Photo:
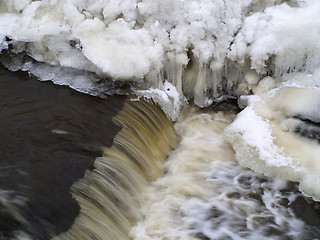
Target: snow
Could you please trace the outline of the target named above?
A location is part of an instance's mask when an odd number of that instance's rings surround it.
[[[315,87],[313,81],[308,87],[304,86],[306,82],[300,85],[298,79],[292,84],[285,84],[277,83],[274,78],[267,77],[260,82],[254,91],[255,95],[245,97],[244,95],[239,100],[244,110],[238,114],[234,122],[227,127],[224,134],[228,142],[231,143],[236,153],[236,158],[241,165],[268,176],[299,182],[300,189],[305,195],[309,196],[318,201],[320,200],[320,192],[317,184],[314,183],[320,182],[320,165],[318,159],[320,152],[318,131],[320,100],[320,88]]]
[[[318,16],[320,9],[319,1],[311,0],[305,1],[298,1],[300,7],[291,7],[287,4],[283,4],[268,8],[263,12],[254,14],[250,16],[245,20],[242,28],[235,40],[235,44],[232,46],[232,50],[229,54],[231,58],[242,59],[247,55],[251,58],[251,68],[261,73],[268,71],[266,62],[272,57],[274,57],[275,71],[278,76],[288,70],[299,70],[312,71],[319,66],[319,54],[318,50],[320,46],[319,37],[320,39],[320,32],[318,31],[320,24],[320,20]]]
[[[306,71],[311,74],[318,70],[320,51],[320,21],[318,17],[320,2],[316,0],[293,0],[289,1],[269,0],[218,1],[206,0],[165,0],[161,1],[145,0],[95,1],[77,0],[46,0],[42,1],[17,0],[0,2],[0,28],[1,50],[8,47],[4,37],[8,36],[13,39],[12,52],[27,52],[32,58],[55,66],[68,67],[93,72],[103,77],[110,77],[117,80],[138,82],[141,89],[157,88],[167,81],[173,84],[179,93],[202,107],[207,106],[222,95],[240,95],[249,93],[257,82],[266,76],[279,77],[288,72]],[[74,41],[79,43],[71,47],[69,41]]]
[[[104,73],[111,76],[116,79],[133,79],[131,78],[142,79],[149,71],[152,66],[158,70],[161,65],[157,66],[157,62],[156,59],[161,59],[162,47],[158,44],[154,43],[152,37],[143,29],[132,31],[127,23],[123,20],[119,19],[109,24],[106,29],[103,22],[97,18],[93,19],[87,19],[74,28],[75,36],[80,41],[83,48],[82,52],[87,59],[89,60]]]

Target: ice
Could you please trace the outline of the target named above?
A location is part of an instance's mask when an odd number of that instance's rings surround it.
[[[175,86],[174,86],[170,83],[166,81],[161,88],[155,89],[156,88],[151,88],[147,90],[136,90],[135,92],[138,96],[142,96],[147,99],[151,99],[159,105],[160,105],[163,110],[171,120],[175,121],[178,117],[182,108],[186,103],[186,99],[178,93],[178,92]]]
[[[143,0],[99,1],[71,0],[65,1],[57,0],[32,1],[28,0],[17,0],[0,2],[0,40],[7,36],[12,39],[10,51],[14,53],[23,51],[36,60],[60,67],[68,67],[93,72],[100,76],[120,80],[138,82],[138,86],[143,90],[157,88],[167,81],[174,85],[179,93],[202,107],[208,106],[222,95],[237,95],[248,94],[260,80],[268,75],[272,77],[281,77],[288,72],[293,73],[304,71],[310,74],[315,72],[319,65],[320,45],[319,20],[317,16],[320,9],[320,2],[316,0],[292,0],[288,1],[272,0],[215,1],[207,0],[167,0],[159,1]],[[0,49],[7,49],[8,42],[1,40]]]
[[[311,81],[309,87],[299,85],[300,74],[297,78],[294,84],[277,84],[275,79],[267,78],[260,82],[255,91],[256,95],[241,98],[242,105],[246,106],[244,110],[238,114],[236,119],[231,125],[227,127],[224,134],[235,150],[237,159],[242,166],[248,167],[259,173],[263,173],[269,176],[300,182],[300,189],[305,195],[310,196],[319,202],[320,198],[320,192],[317,184],[314,183],[320,182],[320,168],[318,157],[320,153],[319,142],[319,127],[320,89],[315,86]],[[305,76],[306,79],[311,76]]]
[[[110,95],[117,94],[127,94],[127,92],[123,86],[122,82],[116,82],[110,79],[103,78],[91,72],[76,69],[67,67],[62,68],[57,66],[51,65],[41,62],[34,61],[33,59],[23,54],[20,54],[19,57],[13,59],[9,58],[4,55],[2,59],[0,55],[0,57],[2,64],[12,71],[19,71],[17,70],[27,71],[42,81],[51,81],[58,85],[64,85],[83,93],[89,94],[94,96],[98,96],[104,98]]]
[[[271,59],[275,66],[275,74],[279,76],[287,71],[295,71],[300,70],[313,72],[318,67],[319,63],[319,40],[320,34],[318,30],[320,25],[320,21],[318,15],[320,8],[319,1],[310,0],[306,1],[297,1],[299,7],[292,7],[286,4],[282,4],[277,6],[267,8],[264,12],[254,14],[246,18],[241,29],[229,54],[231,58],[242,59],[247,55],[251,58],[251,68],[259,72],[267,72],[271,66],[266,62]]]
[[[74,32],[77,39],[81,42],[82,52],[87,59],[91,61],[94,65],[104,73],[111,76],[115,79],[119,79],[128,80],[132,79],[141,80],[150,70],[152,68],[159,70],[162,65],[157,62],[161,62],[162,52],[162,48],[160,44],[155,43],[149,33],[143,29],[137,30],[132,30],[129,24],[123,20],[119,19],[109,24],[107,28],[103,22],[97,18],[84,20],[80,25],[74,28]]]
[[[239,161],[241,161],[241,164],[246,167],[250,167],[259,172],[260,172],[257,166],[252,166],[243,162],[244,157],[248,161],[250,155],[250,159],[254,159],[253,161],[257,162],[259,160],[263,161],[269,166],[274,167],[286,167],[290,166],[298,170],[299,168],[294,165],[293,161],[290,157],[286,157],[281,149],[274,144],[274,138],[272,135],[271,129],[267,121],[256,115],[252,107],[248,107],[240,113],[239,113],[236,120],[227,129],[225,133],[230,142],[232,143],[237,155]]]

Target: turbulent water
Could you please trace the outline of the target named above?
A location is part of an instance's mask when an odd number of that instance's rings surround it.
[[[205,111],[192,107],[187,107],[175,125],[176,132],[182,137],[180,144],[170,155],[164,166],[166,174],[152,183],[148,190],[144,193],[145,201],[141,210],[145,217],[130,232],[134,239],[222,239],[306,239],[319,238],[319,232],[317,227],[312,227],[296,216],[294,206],[301,197],[295,185],[284,180],[268,178],[262,175],[241,167],[236,163],[233,149],[225,140],[223,136],[223,130],[234,120],[235,114],[227,111]]]
[[[7,239],[29,238],[34,239],[248,239],[320,239],[319,227],[320,223],[320,166],[319,162],[320,60],[320,2],[316,0],[154,0],[13,0],[0,2],[0,61],[8,70],[1,69],[0,119],[1,123],[0,174],[0,237]],[[111,95],[131,95],[123,106],[124,98]],[[30,80],[20,71],[28,72],[34,77]],[[75,93],[68,88],[54,85],[65,85],[82,93]]]
[[[235,154],[230,144],[225,141],[224,131],[234,120],[238,110],[234,102],[218,104],[210,109],[202,110],[196,107],[186,107],[177,121],[173,126],[160,109],[152,103],[142,102],[135,99],[126,103],[123,110],[113,119],[124,128],[115,136],[113,146],[100,151],[101,157],[95,160],[94,170],[88,170],[83,179],[74,184],[71,189],[73,195],[81,207],[80,215],[76,218],[76,205],[74,203],[75,214],[71,212],[71,198],[60,193],[67,194],[70,183],[64,182],[73,174],[77,174],[69,180],[74,181],[81,176],[83,169],[91,165],[94,155],[93,146],[98,147],[96,138],[104,147],[110,140],[110,133],[100,133],[103,129],[108,130],[107,118],[103,117],[105,127],[99,126],[95,135],[93,128],[101,118],[111,100],[101,100],[76,94],[67,89],[48,86],[33,79],[27,81],[16,77],[3,70],[2,80],[3,86],[12,87],[15,92],[19,92],[19,84],[24,91],[23,103],[28,98],[36,102],[53,91],[56,99],[74,98],[72,105],[67,107],[69,112],[73,107],[75,115],[48,110],[43,113],[36,107],[29,110],[30,114],[20,113],[16,121],[25,121],[30,125],[30,115],[35,122],[38,114],[46,118],[45,126],[51,139],[55,136],[63,137],[51,144],[61,144],[47,154],[43,148],[39,159],[27,154],[27,160],[36,162],[30,166],[14,152],[7,153],[18,160],[6,160],[8,168],[2,167],[1,215],[3,239],[47,239],[65,229],[56,239],[218,239],[316,239],[320,237],[320,233],[317,226],[320,222],[320,215],[317,204],[303,196],[298,190],[297,185],[284,180],[269,178],[240,166],[235,159]],[[37,143],[47,149],[47,141],[27,135],[31,149]],[[38,90],[35,101],[30,96],[27,87]],[[78,107],[93,103],[95,107],[90,111]],[[4,109],[11,109],[9,96],[5,95],[2,100],[9,102]],[[42,121],[34,123],[38,130],[36,136],[40,135]],[[49,170],[44,177],[33,171],[43,171],[43,167]],[[83,150],[90,155],[86,164],[78,162],[85,160]],[[88,133],[83,129],[74,131],[81,126],[91,126]],[[50,165],[49,159],[58,165],[59,171]],[[52,192],[52,186],[61,186],[59,192]],[[17,171],[9,175],[8,164]],[[25,131],[34,132],[33,127],[25,126]],[[6,142],[11,150],[14,145],[6,138]],[[27,109],[16,106],[15,112]],[[47,128],[46,124],[55,124],[55,128]],[[16,133],[16,138],[23,142],[22,136]],[[22,178],[29,179],[20,187]],[[10,115],[12,122],[17,113]],[[89,147],[90,137],[94,140]],[[64,116],[64,120],[60,120],[58,116]],[[65,135],[69,136],[64,144]],[[74,150],[68,147],[72,143]],[[22,154],[23,150],[14,150]],[[36,190],[44,187],[48,190]],[[28,189],[23,191],[23,185]],[[66,168],[67,172],[61,170]]]

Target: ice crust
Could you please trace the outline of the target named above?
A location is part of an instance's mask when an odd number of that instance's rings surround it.
[[[222,95],[239,95],[251,92],[252,80],[257,81],[268,75],[279,78],[283,73],[302,71],[313,72],[319,67],[320,45],[320,21],[318,17],[320,2],[316,0],[293,0],[289,1],[271,0],[220,0],[216,1],[208,0],[164,0],[160,1],[148,0],[101,0],[97,1],[79,0],[45,0],[41,1],[23,0],[13,0],[0,2],[0,50],[8,48],[8,44],[11,43],[11,52],[16,53],[25,51],[30,56],[38,61],[47,63],[54,66],[69,67],[96,73],[100,76],[107,76],[117,80],[140,82],[139,88],[143,90],[160,88],[166,80],[175,86],[182,99],[192,99],[198,105],[202,107],[210,105],[214,100]]]
[[[255,95],[239,98],[245,109],[238,114],[234,122],[228,126],[224,132],[227,141],[231,143],[236,153],[236,158],[241,165],[268,176],[299,182],[300,190],[306,195],[312,197],[315,201],[320,201],[320,194],[318,182],[320,184],[320,173],[319,156],[320,152],[319,143],[319,132],[320,89],[316,86],[314,81],[306,86],[307,81],[300,81],[316,77],[318,80],[318,76],[300,76],[293,79],[293,81],[278,85],[275,80],[269,77],[262,80],[254,90]]]

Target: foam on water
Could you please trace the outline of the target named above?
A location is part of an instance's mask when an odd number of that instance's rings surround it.
[[[288,183],[284,180],[268,178],[238,165],[235,160],[233,148],[225,141],[222,132],[232,121],[235,115],[230,113],[215,112],[205,112],[191,107],[185,109],[175,126],[176,130],[182,139],[178,147],[171,154],[165,164],[166,174],[154,182],[147,192],[143,194],[144,200],[141,210],[144,216],[144,220],[139,222],[131,230],[131,236],[136,240],[159,239],[241,239],[307,239],[306,226],[302,221],[296,218],[290,206],[299,194],[296,190],[290,189]]]

